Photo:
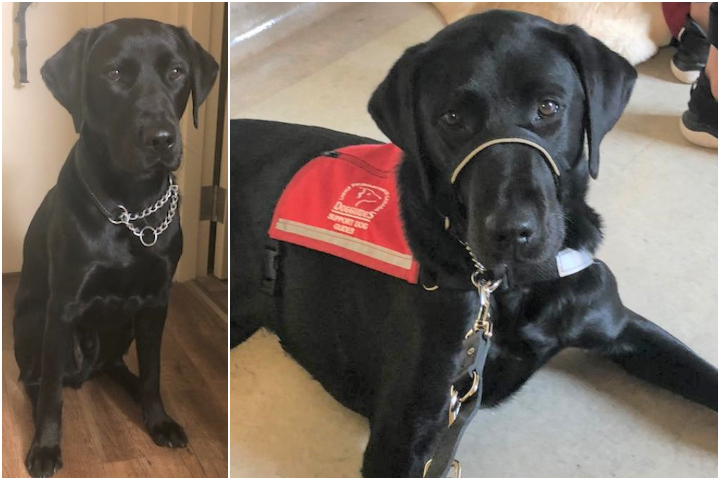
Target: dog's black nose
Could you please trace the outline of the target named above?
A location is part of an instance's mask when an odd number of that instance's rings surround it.
[[[528,216],[514,216],[510,218],[492,215],[486,219],[486,227],[491,239],[499,245],[510,246],[521,246],[527,244],[535,234],[536,228],[535,222]]]
[[[158,153],[162,153],[167,151],[173,147],[175,143],[175,136],[169,129],[161,127],[147,128],[143,133],[143,141],[145,146],[151,148]]]

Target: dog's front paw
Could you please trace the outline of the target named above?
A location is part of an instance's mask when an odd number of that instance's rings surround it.
[[[62,466],[60,445],[46,447],[33,443],[30,448],[27,455],[25,464],[28,471],[31,476],[37,478],[45,478],[50,477],[56,473]]]
[[[148,428],[150,435],[155,443],[160,446],[175,448],[186,447],[188,442],[188,440],[183,428],[168,416],[164,420],[148,424]]]

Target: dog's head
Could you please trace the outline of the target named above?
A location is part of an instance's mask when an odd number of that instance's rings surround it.
[[[217,77],[218,63],[182,28],[149,20],[123,19],[104,24],[94,29],[83,29],[42,66],[41,75],[47,86],[57,100],[71,113],[76,131],[103,143],[104,149],[115,167],[133,173],[147,173],[159,170],[172,171],[179,167],[182,151],[179,123],[191,94],[193,101],[193,116],[197,128],[197,110],[209,93]]]
[[[417,191],[427,206],[448,217],[485,265],[495,268],[516,262],[533,263],[550,259],[563,247],[570,224],[566,220],[572,199],[584,198],[588,175],[598,177],[600,141],[616,122],[627,104],[637,73],[629,63],[578,27],[557,25],[535,16],[512,12],[494,11],[466,18],[444,29],[429,41],[407,50],[372,96],[368,109],[381,130],[406,153],[401,169],[418,182]],[[469,152],[489,140],[514,136],[533,141],[537,146],[519,143],[498,143],[468,157]],[[546,149],[559,172],[554,173],[551,163],[538,147]],[[588,144],[588,158],[583,151],[585,136]],[[458,171],[458,165],[468,156],[467,164]]]

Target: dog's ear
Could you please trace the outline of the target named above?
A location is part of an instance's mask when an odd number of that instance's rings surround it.
[[[196,41],[190,35],[184,27],[177,27],[181,37],[188,51],[191,71],[191,90],[193,106],[193,121],[196,129],[198,126],[198,111],[200,106],[206,99],[216,80],[219,68],[219,66],[215,59]]]
[[[64,46],[48,60],[44,64],[41,69],[41,76],[47,87],[62,106],[66,108],[72,116],[76,132],[81,132],[84,120],[84,92],[87,61],[87,57],[93,37],[94,29],[82,29]]]
[[[422,190],[426,200],[430,200],[433,194],[429,174],[429,164],[422,154],[421,141],[419,132],[420,128],[417,118],[416,91],[416,83],[420,53],[424,48],[424,44],[420,44],[406,50],[402,57],[394,64],[387,76],[377,88],[370,99],[368,106],[368,111],[379,128],[392,142],[403,150],[418,165]]]
[[[623,112],[629,100],[637,75],[635,68],[626,60],[580,28],[574,25],[562,26],[565,36],[565,49],[578,72],[582,82],[585,95],[585,111],[584,126],[588,141],[589,171],[593,179],[597,178],[599,169],[599,153],[601,140],[613,127]]]

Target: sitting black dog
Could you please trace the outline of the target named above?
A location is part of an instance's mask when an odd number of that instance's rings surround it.
[[[181,448],[188,443],[184,430],[166,412],[159,392],[160,348],[171,282],[183,247],[178,211],[178,188],[172,174],[180,165],[182,150],[179,122],[192,93],[195,124],[198,109],[215,82],[219,64],[182,28],[147,20],[127,19],[80,31],[41,68],[42,78],[55,97],[71,114],[80,137],[67,158],[54,188],[49,192],[33,218],[25,239],[23,267],[15,302],[14,334],[16,360],[32,405],[36,431],[25,462],[31,476],[49,477],[62,466],[60,446],[63,385],[78,387],[92,376],[105,371],[142,404],[144,422],[157,445]],[[122,359],[134,338],[137,344],[140,377],[130,372]]]
[[[296,171],[323,152],[375,141],[320,128],[240,119],[231,123],[232,246],[232,345],[240,343],[262,325],[278,333],[283,347],[342,403],[370,418],[370,436],[361,472],[367,477],[421,476],[447,427],[451,385],[467,352],[462,343],[480,308],[479,292],[471,280],[499,285],[492,294],[490,310],[494,333],[483,376],[482,406],[495,406],[517,391],[538,368],[567,346],[601,353],[639,377],[717,411],[718,370],[661,328],[622,305],[612,271],[597,258],[581,271],[561,278],[545,276],[545,267],[565,248],[594,253],[601,241],[600,216],[584,202],[589,180],[598,176],[600,142],[622,114],[636,80],[636,72],[626,61],[576,26],[561,26],[528,14],[494,11],[453,23],[428,41],[407,50],[374,93],[368,107],[379,128],[405,153],[397,174],[403,227],[412,252],[423,268],[436,273],[439,289],[422,288],[332,256],[288,243],[279,243],[274,296],[265,293],[267,233],[277,200]]]

